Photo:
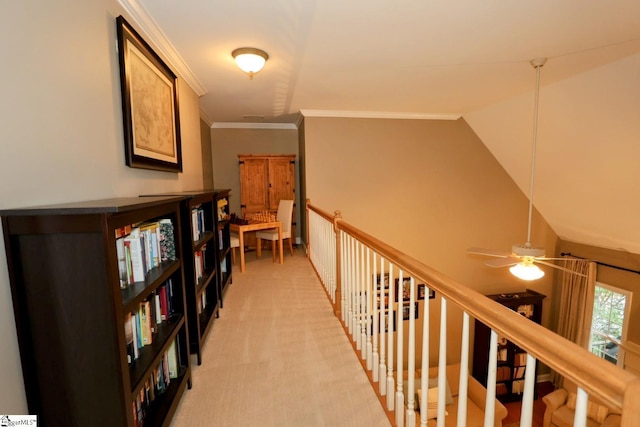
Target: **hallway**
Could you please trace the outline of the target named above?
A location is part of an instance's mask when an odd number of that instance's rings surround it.
[[[238,264],[234,265],[233,281],[224,297],[224,305],[205,343],[201,367],[192,362],[193,388],[186,392],[174,416],[172,427],[219,426],[241,427],[262,426],[285,427],[330,426],[361,427],[390,426],[386,416],[338,320],[334,315],[327,297],[302,249],[298,246],[294,256],[286,255],[284,264],[273,264],[268,250],[258,260],[253,251],[247,254],[246,272],[240,274]]]

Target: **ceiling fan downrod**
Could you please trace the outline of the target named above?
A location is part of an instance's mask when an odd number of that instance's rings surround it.
[[[534,179],[535,175],[536,146],[537,142],[537,129],[538,115],[539,93],[540,73],[540,69],[546,62],[548,58],[536,58],[529,63],[536,69],[536,84],[535,89],[534,112],[533,135],[532,151],[531,170],[530,186],[529,205],[528,222],[527,239],[525,245],[527,247],[533,247],[531,243],[532,214],[533,206]]]

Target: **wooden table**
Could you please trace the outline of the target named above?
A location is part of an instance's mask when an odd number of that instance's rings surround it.
[[[244,239],[243,234],[247,232],[269,229],[276,228],[278,232],[279,258],[282,265],[283,261],[282,229],[282,225],[280,221],[272,221],[274,222],[254,223],[244,225],[234,224],[230,224],[230,230],[238,233],[239,238],[240,260],[240,268],[241,272],[245,271]],[[258,248],[257,253],[259,256],[260,252],[260,248]]]

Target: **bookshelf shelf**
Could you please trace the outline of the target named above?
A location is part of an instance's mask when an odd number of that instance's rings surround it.
[[[523,385],[527,353],[519,347],[506,339],[502,339],[498,346],[498,357],[496,379],[496,397],[503,402],[510,402],[522,400]],[[514,311],[518,312],[532,321],[537,323],[541,323],[542,301],[546,296],[532,290],[528,289],[523,292],[505,294],[487,295],[487,297],[504,305]],[[490,329],[476,319],[475,325],[473,367],[473,376],[486,387],[490,334]]]
[[[170,197],[119,198],[0,211],[3,227],[14,310],[29,412],[37,415],[41,425],[94,425],[149,426],[168,425],[186,388],[191,386],[191,378],[182,255],[179,245],[168,256],[161,246],[180,241],[180,198]],[[133,280],[131,259],[143,260],[142,280]],[[133,246],[120,246],[126,237]]]

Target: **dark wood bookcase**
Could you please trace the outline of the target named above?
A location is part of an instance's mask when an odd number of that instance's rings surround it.
[[[217,215],[215,215],[216,222],[215,222],[218,233],[218,267],[219,271],[218,280],[219,291],[221,296],[221,305],[222,307],[224,293],[227,289],[228,285],[232,283],[232,264],[230,242],[230,223],[229,202],[230,190],[226,189],[215,190],[215,200],[217,208]]]
[[[145,197],[170,196],[181,197],[182,233],[181,245],[183,253],[186,291],[186,301],[190,338],[190,352],[197,355],[198,366],[202,363],[202,350],[222,303],[223,291],[231,279],[231,263],[227,261],[230,243],[229,239],[228,198],[229,190],[201,189],[140,196]],[[225,200],[224,206],[218,207],[220,200]],[[224,213],[222,218],[218,218],[220,211]]]
[[[186,387],[191,387],[191,377],[182,250],[178,243],[181,236],[181,198],[122,198],[15,209],[1,211],[14,310],[29,412],[38,415],[39,426],[168,426]],[[160,220],[173,232],[154,237],[163,240],[163,248],[174,245],[170,256],[161,261],[159,255],[140,281],[122,284],[122,278],[117,233]],[[171,309],[154,319],[145,345],[139,345],[133,358],[131,351],[135,342],[126,329],[132,315],[140,313],[144,304],[156,304],[160,314],[160,293],[164,296],[163,303]]]
[[[499,337],[498,346],[498,355],[496,385],[496,397],[503,402],[521,401],[523,391],[527,352],[510,341]],[[536,323],[541,324],[542,304],[543,300],[546,296],[535,291],[528,289],[523,292],[489,295],[487,297],[502,304],[526,317]],[[473,376],[486,388],[490,339],[490,329],[480,321],[476,320],[475,325],[473,365]]]

